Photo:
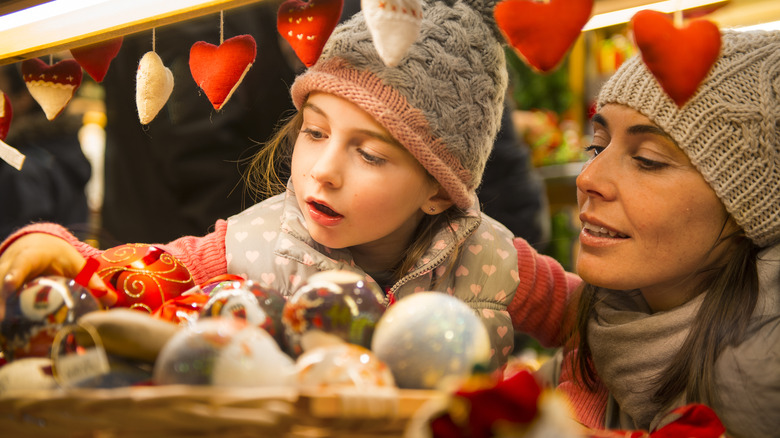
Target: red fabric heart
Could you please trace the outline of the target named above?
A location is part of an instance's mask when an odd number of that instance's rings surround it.
[[[95,81],[99,83],[103,80],[111,62],[117,55],[121,47],[123,41],[123,37],[116,38],[89,45],[71,49],[71,53],[73,57],[79,64]]]
[[[197,85],[202,89],[213,106],[217,110],[225,105],[252,65],[256,56],[256,43],[252,35],[239,35],[224,41],[221,45],[217,46],[201,41],[196,42],[191,48],[189,61],[190,71]]]
[[[696,20],[682,28],[676,28],[670,18],[664,14],[656,11],[642,10],[634,15],[631,22],[635,41],[644,62],[656,78],[663,89],[679,107],[683,106],[695,92],[719,56],[721,41],[719,29],[714,23],[704,20]]]
[[[590,17],[594,0],[551,0],[547,3],[524,0],[504,0],[496,5],[494,9],[495,20],[508,42],[528,65],[539,72],[546,73],[555,69],[578,37],[582,29]]]
[[[277,13],[277,30],[289,43],[300,60],[308,67],[314,65],[320,56],[324,46],[338,22],[342,12],[343,0],[312,0],[308,1],[298,0],[286,0],[279,7]]]
[[[13,114],[12,107],[10,100],[4,92],[0,91],[0,140],[4,140],[7,136],[10,126]]]
[[[82,68],[74,59],[63,60],[51,66],[37,58],[24,60],[21,65],[21,72],[28,90],[44,111],[49,121],[58,116],[70,100],[82,82]]]

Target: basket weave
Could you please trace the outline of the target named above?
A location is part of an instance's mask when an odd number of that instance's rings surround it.
[[[290,388],[226,388],[175,385],[171,386],[130,387],[111,389],[77,389],[46,391],[9,392],[0,397],[0,430],[5,437],[83,437],[110,438],[141,437],[145,438],[164,437],[168,438],[209,436],[234,437],[381,437],[402,436],[409,420],[422,405],[441,394],[435,391],[415,390],[358,390],[354,388],[326,389],[316,392],[300,392]]]

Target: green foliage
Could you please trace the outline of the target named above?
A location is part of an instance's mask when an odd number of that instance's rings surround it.
[[[510,79],[510,85],[516,108],[520,110],[547,109],[553,111],[559,115],[563,114],[571,104],[573,97],[569,84],[567,68],[568,62],[568,55],[557,69],[546,74],[536,72],[526,65],[513,49],[508,47],[505,49]]]

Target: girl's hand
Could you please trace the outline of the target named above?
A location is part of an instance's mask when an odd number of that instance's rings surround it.
[[[5,309],[5,303],[8,297],[27,282],[41,275],[58,275],[70,278],[75,278],[86,264],[86,260],[74,247],[64,240],[58,237],[43,233],[32,233],[20,237],[10,245],[6,249],[0,256],[0,279],[2,279],[2,288],[0,292],[0,320],[4,319]],[[104,306],[108,306],[116,302],[116,294],[110,291],[97,275],[93,274],[89,281],[88,287],[94,290],[96,296],[101,295],[99,299]]]

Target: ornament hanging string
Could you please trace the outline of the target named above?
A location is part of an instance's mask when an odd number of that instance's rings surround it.
[[[220,12],[220,46],[224,41],[224,12],[222,9]]]
[[[152,31],[152,52],[155,52],[156,54],[156,28],[153,28]]]
[[[683,26],[683,12],[682,7],[681,0],[677,0],[675,6],[675,11],[673,17],[673,21],[676,28],[681,29]]]

